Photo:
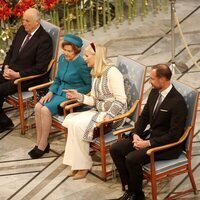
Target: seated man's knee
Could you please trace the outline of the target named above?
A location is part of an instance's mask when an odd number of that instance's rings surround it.
[[[119,142],[115,142],[117,143],[112,144],[109,151],[110,151],[111,156],[119,152],[121,148],[120,147]]]
[[[127,154],[126,158],[126,162],[127,166],[131,166],[143,164],[145,162],[147,155],[143,154],[143,151],[142,154],[139,150],[135,150],[133,151],[128,154]]]

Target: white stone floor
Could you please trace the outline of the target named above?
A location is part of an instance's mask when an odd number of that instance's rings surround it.
[[[7,112],[15,124],[15,128],[8,132],[0,133],[0,200],[12,199],[13,200],[27,200],[31,199],[36,200],[44,199],[53,200],[90,200],[94,199],[99,200],[104,200],[119,197],[121,193],[120,181],[114,175],[111,180],[104,182],[92,174],[89,174],[86,179],[78,180],[74,181],[66,175],[70,169],[62,164],[62,160],[65,144],[65,139],[63,134],[59,132],[50,136],[51,151],[42,158],[35,160],[31,160],[27,153],[35,144],[36,137],[35,129],[30,129],[26,135],[20,135],[20,128],[19,115],[18,111]],[[94,36],[90,33],[83,34],[83,37],[91,41],[103,44],[108,47],[109,57],[115,62],[118,54],[124,55],[134,59],[148,66],[159,63],[170,62],[171,58],[171,44],[170,11],[167,13],[160,13],[154,16],[150,13],[142,23],[139,16],[129,26],[126,20],[118,29],[113,24],[105,33],[102,28],[94,31]],[[200,56],[200,27],[199,23],[200,15],[200,0],[177,0],[176,5],[177,14],[187,42],[195,59],[199,62]],[[187,73],[175,73],[174,78],[186,83],[200,90],[200,69],[194,66],[181,40],[177,27],[175,36],[176,50],[176,64],[186,64],[188,68]],[[200,177],[199,179],[200,167],[200,108],[199,106],[195,131],[196,135],[193,146],[193,157],[192,161],[193,171],[198,190],[200,190]],[[172,180],[167,180],[158,184],[158,200],[164,199],[166,195],[175,189],[182,190],[190,186],[187,176],[184,175]],[[147,200],[151,199],[151,194],[150,185],[145,184],[144,189]],[[193,199],[195,200],[200,199],[200,194],[190,194],[182,199],[186,200]],[[149,90],[148,82],[145,87],[144,103]],[[96,166],[96,173],[100,169]],[[94,163],[98,166],[98,160]],[[31,122],[31,118],[27,121]],[[98,159],[98,157],[93,158]]]

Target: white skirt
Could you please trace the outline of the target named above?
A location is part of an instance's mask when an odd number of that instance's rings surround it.
[[[89,149],[90,143],[86,141],[82,140],[86,129],[92,118],[97,112],[98,111],[92,110],[88,110],[90,111],[78,112],[69,114],[65,119],[62,125],[67,128],[68,128],[68,135],[65,150],[64,156],[63,163],[64,164],[71,166],[72,170],[91,169],[92,165],[92,160],[90,155],[89,154]]]

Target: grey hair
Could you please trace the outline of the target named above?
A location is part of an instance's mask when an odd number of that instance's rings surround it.
[[[25,13],[27,13],[31,15],[34,19],[35,20],[39,23],[40,23],[41,17],[41,15],[39,11],[35,8],[30,8],[26,10]]]

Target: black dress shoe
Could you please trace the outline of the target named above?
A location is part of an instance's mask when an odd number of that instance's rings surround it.
[[[36,145],[35,146],[31,151],[28,152],[29,156],[30,155],[39,147]]]
[[[49,143],[48,143],[44,151],[40,150],[37,146],[35,150],[33,148],[29,153],[30,157],[33,159],[37,159],[42,157],[45,153],[49,153],[50,149],[50,147]]]
[[[136,200],[145,200],[145,196],[143,191],[139,192],[137,192],[136,195]]]
[[[129,193],[126,191],[121,197],[116,200],[136,200],[136,196],[134,194],[130,193]]]
[[[0,125],[0,133],[5,132],[3,131],[11,130],[14,126],[13,122],[10,120],[6,122],[1,122]]]

